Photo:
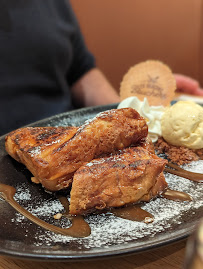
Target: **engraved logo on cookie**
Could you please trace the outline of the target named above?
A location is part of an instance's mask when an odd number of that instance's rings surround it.
[[[166,93],[165,95],[164,90],[158,83],[159,76],[153,77],[152,78],[149,74],[147,80],[145,80],[139,84],[136,84],[132,85],[131,90],[131,94],[141,94],[147,96],[151,96],[158,97],[162,99],[165,99],[166,97]]]

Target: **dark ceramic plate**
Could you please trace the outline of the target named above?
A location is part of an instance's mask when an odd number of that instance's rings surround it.
[[[141,222],[135,222],[119,218],[109,214],[91,215],[85,218],[91,227],[92,232],[89,237],[80,239],[59,235],[44,229],[34,224],[18,213],[6,202],[0,199],[0,254],[23,258],[51,260],[66,260],[66,261],[108,257],[113,256],[129,254],[147,250],[183,239],[190,235],[198,221],[203,214],[203,198],[202,185],[170,174],[165,174],[170,188],[187,192],[193,197],[193,202],[177,202],[159,198],[146,204],[142,204],[142,208],[154,215],[155,219],[153,223],[146,224]],[[52,194],[45,192],[43,188],[38,185],[31,182],[30,179],[31,174],[26,168],[9,157],[5,151],[4,144],[4,137],[0,137],[0,182],[16,187],[16,192],[15,199],[25,208],[38,217],[50,223],[67,227],[69,224],[68,219],[54,220],[53,215],[64,210],[60,203]],[[79,125],[96,115],[98,112],[116,107],[114,105],[82,109],[71,112],[58,115],[38,122],[30,126],[52,126]],[[203,165],[202,160],[191,165],[185,168],[192,171],[201,172]]]

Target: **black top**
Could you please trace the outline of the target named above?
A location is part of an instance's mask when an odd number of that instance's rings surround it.
[[[77,22],[70,5],[69,1],[65,0],[0,0],[0,135],[24,125],[52,115],[72,109],[70,86],[79,78],[90,69],[95,66],[94,58],[91,53],[87,50]]]

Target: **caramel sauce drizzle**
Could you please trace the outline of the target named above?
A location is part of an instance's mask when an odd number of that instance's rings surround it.
[[[53,232],[68,236],[77,237],[86,237],[90,235],[91,234],[91,230],[87,222],[86,223],[82,216],[76,216],[72,217],[72,226],[69,228],[61,228],[46,222],[33,215],[25,209],[18,204],[13,198],[15,194],[16,191],[14,187],[3,184],[0,184],[0,193],[2,193],[2,197],[15,209],[20,213],[26,217],[33,222],[42,227]],[[67,200],[65,209],[67,210],[67,205],[68,200]],[[64,204],[64,198],[62,201],[63,201]]]
[[[190,195],[184,192],[177,191],[169,189],[167,189],[162,195],[163,198],[166,198],[170,200],[179,201],[192,201],[192,199]]]
[[[59,200],[63,206],[65,210],[65,213],[64,211],[63,216],[65,216],[69,218],[71,218],[70,214],[69,213],[69,202],[67,198],[63,196],[58,197]]]
[[[76,237],[81,238],[89,236],[91,233],[90,227],[81,215],[75,216],[71,216],[69,213],[69,200],[65,197],[59,197],[60,202],[64,206],[65,210],[63,215],[71,220],[72,226],[68,228],[61,228],[46,222],[33,215],[25,209],[18,204],[13,198],[15,194],[16,190],[14,187],[0,183],[0,196],[10,204],[13,208],[33,222],[42,227],[53,232],[68,236]],[[134,221],[143,221],[147,223],[153,222],[154,218],[150,213],[144,210],[138,205],[131,205],[126,207],[120,208],[113,208],[109,210],[114,215],[118,217]],[[165,168],[165,171],[197,182],[203,182],[203,175],[201,174],[187,171],[181,168],[176,165],[170,163],[166,165],[174,169]],[[167,189],[162,195],[161,197],[176,201],[191,201],[192,199],[188,194],[183,192]]]
[[[203,174],[187,171],[180,167],[174,164],[170,163],[169,163],[166,165],[174,169],[171,169],[166,167],[164,170],[165,171],[169,173],[177,175],[188,179],[196,182],[202,183],[203,181]]]
[[[138,205],[132,205],[122,208],[114,208],[109,211],[113,213],[113,215],[114,215],[118,217],[134,221],[145,222],[145,223],[149,223],[154,221],[154,216],[152,215],[148,212],[144,210]]]

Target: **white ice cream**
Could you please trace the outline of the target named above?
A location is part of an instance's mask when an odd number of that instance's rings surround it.
[[[176,146],[184,146],[193,149],[199,149],[203,148],[203,107],[191,101],[180,101],[175,104],[167,109],[163,115],[161,123],[162,127],[162,135],[165,140],[169,143]]]

